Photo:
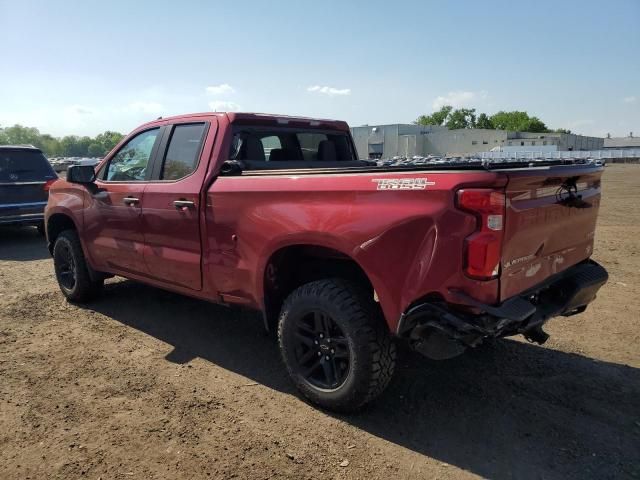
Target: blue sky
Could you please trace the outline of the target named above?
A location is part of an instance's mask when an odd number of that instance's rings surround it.
[[[640,0],[511,2],[505,1],[292,1],[89,1],[38,2],[26,0],[0,0],[0,125],[25,124],[53,134],[95,134],[107,129],[128,132],[140,123],[157,117],[187,112],[232,109],[344,119],[352,125],[409,122],[446,102],[487,112],[518,109],[537,115],[552,128],[565,127],[582,134],[623,136],[633,131],[640,136]]]

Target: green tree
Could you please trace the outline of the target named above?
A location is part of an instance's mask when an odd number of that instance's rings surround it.
[[[571,130],[562,128],[558,128],[553,131],[556,133],[571,134],[572,133]]]
[[[36,128],[25,127],[17,124],[10,127],[0,128],[0,145],[5,144],[30,144],[40,148],[47,156],[104,156],[117,144],[121,141],[124,136],[120,133],[112,131],[107,131],[100,134],[93,138],[86,136],[81,137],[73,135],[69,135],[62,138],[57,138],[47,134],[43,134]]]
[[[476,127],[476,118],[475,109],[457,109],[451,112],[445,124],[448,129],[468,129]]]
[[[94,139],[95,143],[99,144],[102,150],[99,156],[104,156],[116,146],[124,137],[124,135],[118,132],[110,131],[106,131],[98,135]]]
[[[64,137],[60,140],[62,155],[65,156],[80,156],[79,137],[74,135],[70,135]]]
[[[40,139],[41,135],[38,129],[26,127],[17,124],[13,126],[5,128],[4,132],[7,144],[14,144],[18,145],[23,144],[30,144],[40,148],[41,144]]]
[[[490,117],[490,120],[495,129],[514,131],[545,132],[549,131],[545,124],[536,117],[530,117],[527,112],[519,111],[512,111],[510,112],[500,111]]]
[[[476,128],[483,129],[494,129],[493,123],[491,121],[489,117],[485,113],[481,113],[480,115],[479,113],[476,123]]]
[[[448,105],[442,107],[439,111],[435,112],[430,115],[422,115],[413,123],[421,125],[436,125],[441,126],[445,125],[446,121],[453,109],[453,107]]]
[[[104,150],[102,146],[98,143],[94,141],[89,145],[88,150],[88,156],[93,157],[102,157],[104,154]]]

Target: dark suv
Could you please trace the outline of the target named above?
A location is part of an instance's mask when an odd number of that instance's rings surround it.
[[[30,225],[37,226],[40,232],[44,234],[44,209],[47,203],[49,187],[59,178],[41,151],[33,146],[0,146],[0,225]]]

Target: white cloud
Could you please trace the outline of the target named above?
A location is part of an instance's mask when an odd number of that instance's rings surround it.
[[[223,84],[206,87],[206,93],[212,95],[221,95],[232,94],[236,92],[234,88],[228,84]]]
[[[227,101],[219,100],[215,100],[208,103],[211,110],[215,111],[226,112],[235,112],[240,111],[242,107],[236,103]]]
[[[435,98],[432,104],[433,111],[438,110],[444,106],[449,105],[455,108],[476,106],[472,104],[479,102],[477,101],[486,99],[488,95],[486,91],[475,92],[471,91],[452,91],[443,96],[439,96]]]
[[[161,113],[165,107],[161,104],[156,102],[149,102],[137,101],[130,104],[124,109],[131,112],[136,112],[148,114],[154,114]]]
[[[66,107],[66,113],[76,115],[89,115],[94,113],[95,112],[91,109],[87,107],[80,105],[75,104],[77,105],[72,105],[68,107]]]
[[[351,94],[351,89],[348,88],[340,89],[332,87],[315,85],[316,86],[311,86],[307,88],[307,92],[314,92],[331,96],[345,96]]]
[[[629,97],[625,97],[623,100],[624,103],[630,103],[628,104],[636,103],[638,99],[636,96],[627,96]]]

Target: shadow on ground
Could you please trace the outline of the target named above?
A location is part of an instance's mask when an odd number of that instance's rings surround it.
[[[0,260],[17,261],[28,261],[45,259],[50,256],[46,246],[46,241],[45,237],[39,234],[36,228],[31,226],[19,227],[0,226]]]
[[[363,413],[338,418],[387,441],[488,478],[616,478],[637,476],[640,447],[640,370],[622,365],[597,361],[583,356],[506,340],[492,344],[447,362],[432,362],[402,348],[396,375],[390,387],[378,401]],[[108,285],[104,296],[88,307],[174,346],[174,351],[166,357],[168,361],[183,363],[198,357],[240,374],[279,391],[295,394],[281,364],[274,339],[262,333],[260,317],[186,298],[132,282],[125,281]]]

